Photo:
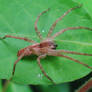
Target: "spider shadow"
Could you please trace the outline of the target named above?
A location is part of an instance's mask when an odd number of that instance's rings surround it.
[[[36,58],[40,57],[35,55],[31,55],[30,56],[26,56],[22,59],[29,61],[28,62],[31,60],[34,61],[38,59]],[[55,62],[56,58],[57,57],[51,56],[47,56],[43,59],[41,59],[41,61],[44,60],[47,62],[54,60]]]
[[[22,59],[26,60],[30,61],[30,60],[34,61],[38,59],[36,58],[40,57],[35,55],[29,55],[31,56],[26,56]],[[55,59],[56,60],[58,59],[54,56],[47,56],[43,59],[40,60],[46,60],[46,62],[49,62],[54,60],[55,63]]]
[[[23,60],[27,60],[27,62],[31,62],[30,61],[32,62],[38,59],[36,58],[39,56],[33,55],[29,55],[31,56],[27,56],[23,57]]]
[[[42,65],[50,62],[50,64],[53,68],[53,69],[57,70],[60,69],[61,65],[63,66],[64,65],[60,64],[60,61],[57,57],[53,56],[46,56],[46,58],[42,59],[41,58],[41,63]],[[33,55],[29,55],[31,56],[27,56],[23,58],[24,62],[26,61],[29,62],[36,62],[38,57],[39,56]],[[62,62],[61,61],[61,63],[62,63]],[[59,67],[56,67],[57,66]]]

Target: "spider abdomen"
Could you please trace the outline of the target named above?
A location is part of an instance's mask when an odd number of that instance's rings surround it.
[[[19,50],[17,54],[18,58],[23,52],[24,54],[25,49],[26,48]]]

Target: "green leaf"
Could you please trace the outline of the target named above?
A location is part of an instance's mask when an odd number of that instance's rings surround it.
[[[1,0],[0,3],[0,36],[2,37],[7,34],[10,35],[23,37],[27,37],[34,40],[39,42],[39,40],[36,34],[35,33],[34,27],[34,23],[38,15],[43,11],[48,8],[50,8],[50,11],[49,11],[41,17],[38,23],[38,27],[40,31],[44,38],[45,38],[47,34],[50,27],[55,20],[62,15],[69,9],[71,8],[80,5],[75,2],[71,0],[66,1],[64,0],[39,0],[39,4],[37,0],[10,0],[5,1]],[[84,66],[73,61],[71,61],[61,57],[57,57],[47,56],[46,58],[41,60],[41,64],[43,65],[44,69],[46,72],[57,84],[76,80],[87,75],[87,74],[91,72],[91,70],[85,67]],[[86,53],[92,54],[92,32],[87,30],[70,30],[59,36],[55,39],[55,41],[58,45],[58,49],[62,49]],[[37,64],[37,56],[33,56],[25,57],[17,64],[14,77],[13,76],[13,81],[18,83],[25,84],[51,84],[51,83],[42,73],[38,65]],[[9,79],[11,76],[14,62],[17,60],[17,51],[31,44],[21,40],[8,38],[4,40],[0,40],[0,79]],[[92,27],[92,20],[88,13],[87,13],[83,7],[80,7],[82,8],[77,9],[66,16],[63,20],[59,22],[54,30],[53,34],[64,28],[68,27],[81,26]],[[68,55],[83,62],[89,65],[90,66],[92,66],[92,56]]]
[[[90,17],[91,16],[92,18],[92,0],[77,0],[77,2],[78,2],[82,4],[83,4],[83,6],[88,13]]]
[[[11,82],[8,87],[7,91],[5,92],[32,92],[30,88],[28,87],[30,86],[24,85],[22,85],[16,84],[12,82]]]

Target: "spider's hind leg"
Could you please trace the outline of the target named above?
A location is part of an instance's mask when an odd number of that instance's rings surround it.
[[[7,88],[8,88],[9,84],[13,77],[15,72],[16,64],[24,57],[24,53],[19,57],[18,58],[15,62],[13,68],[12,75],[9,80],[6,81],[2,90],[2,92],[6,92]]]
[[[24,57],[25,53],[23,53],[23,55],[22,53],[14,63],[13,67],[12,76],[13,77],[15,72],[16,64]]]
[[[12,38],[17,39],[23,40],[31,43],[36,43],[36,42],[30,39],[24,37],[20,37],[8,35],[3,36],[5,37],[0,37],[0,39]]]

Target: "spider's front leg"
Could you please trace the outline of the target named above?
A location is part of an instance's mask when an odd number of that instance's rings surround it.
[[[85,27],[81,26],[76,26],[78,27],[70,27],[63,29],[56,33],[50,38],[53,39],[63,33],[70,30],[75,30],[82,29],[92,31],[92,28]]]
[[[48,53],[48,55],[52,56],[56,56],[63,57],[78,63],[81,64],[86,67],[90,69],[92,69],[92,67],[89,66],[89,65],[82,62],[73,58],[72,57],[61,54],[62,52],[70,54],[83,55],[88,56],[92,56],[92,54],[79,53],[77,52],[70,51],[58,50],[49,50]]]
[[[72,54],[79,55],[92,56],[92,54],[84,53],[77,52],[73,51],[62,50],[58,50],[55,52],[61,53]]]
[[[52,25],[48,33],[47,37],[50,37],[54,29],[59,21],[61,20],[68,14],[72,11],[76,9],[81,7],[81,5],[71,8],[67,11],[61,16],[57,19],[56,20]]]
[[[73,58],[72,57],[61,54],[60,53],[60,52],[63,53],[61,52],[72,54],[83,55],[88,56],[92,56],[92,54],[79,53],[78,52],[66,51],[61,50],[61,51],[59,49],[59,51],[53,50],[51,52],[50,50],[50,55],[55,56],[63,57],[73,61],[83,65],[84,66],[90,69],[92,69],[92,67],[89,66],[89,65],[82,62]]]
[[[36,42],[30,39],[23,37],[19,37],[8,35],[3,36],[5,37],[0,37],[0,39],[12,38],[17,39],[23,40],[28,42],[35,43],[36,43]]]
[[[89,65],[82,62],[73,58],[72,57],[60,54],[61,55],[56,55],[58,56],[66,58],[73,61],[83,65],[84,66],[90,69],[92,69],[92,67],[89,66]]]
[[[50,78],[44,70],[44,69],[41,64],[40,62],[40,58],[41,59],[46,57],[46,55],[42,55],[38,57],[37,60],[39,66],[41,70],[45,77],[47,77],[53,84],[57,84],[51,79],[53,78]]]

